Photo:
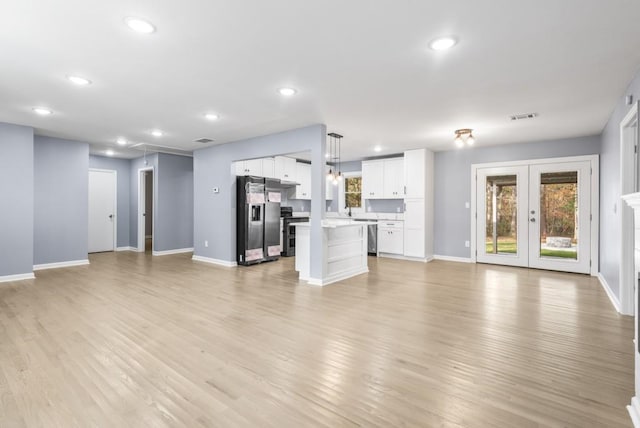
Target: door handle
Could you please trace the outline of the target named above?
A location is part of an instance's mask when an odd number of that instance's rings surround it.
[[[113,218],[113,214],[110,214],[109,217],[111,220]]]
[[[535,218],[531,218],[530,221],[530,222],[535,223],[536,219],[535,221]]]

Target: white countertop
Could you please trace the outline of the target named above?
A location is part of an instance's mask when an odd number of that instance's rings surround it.
[[[357,226],[363,226],[371,224],[377,224],[377,221],[357,221],[349,219],[325,219],[322,224],[322,228],[335,228]],[[310,222],[299,222],[297,223],[292,223],[291,226],[298,227],[310,227]]]

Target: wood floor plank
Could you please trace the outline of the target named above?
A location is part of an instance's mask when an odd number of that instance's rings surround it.
[[[438,261],[426,264],[398,260],[370,258],[370,272],[326,287],[312,287],[298,281],[291,258],[246,268],[224,268],[191,261],[189,253],[158,257],[125,252],[90,255],[90,266],[38,271],[36,280],[0,284],[0,427],[146,426],[225,427],[249,426],[298,427],[416,426],[435,427],[632,427],[625,408],[633,394],[633,319],[616,314],[597,280],[588,276],[496,266]]]

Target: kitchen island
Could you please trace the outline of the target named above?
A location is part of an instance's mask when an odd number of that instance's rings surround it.
[[[295,270],[299,272],[299,278],[306,281],[312,285],[326,285],[361,274],[368,272],[367,229],[369,222],[333,219],[322,221],[322,240],[323,250],[322,273],[320,278],[312,278],[310,272],[311,261],[310,256],[310,223],[296,223],[296,245]]]

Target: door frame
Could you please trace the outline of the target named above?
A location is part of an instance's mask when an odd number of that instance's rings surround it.
[[[538,159],[471,164],[471,198],[470,221],[471,226],[470,249],[470,261],[477,264],[477,240],[476,236],[477,230],[477,203],[476,198],[477,174],[477,170],[481,168],[493,168],[511,166],[520,166],[536,164],[560,163],[582,161],[589,161],[591,166],[591,259],[590,276],[597,276],[599,269],[599,155],[584,155],[578,156]]]
[[[617,202],[621,228],[621,245],[619,278],[620,290],[620,312],[625,315],[634,315],[634,285],[635,281],[634,254],[634,238],[632,234],[634,218],[633,209],[626,205],[622,199]],[[640,134],[640,128],[639,106],[640,102],[635,102],[620,124],[620,196],[635,192],[635,155],[633,144],[629,144],[626,129],[635,122],[639,122],[636,127],[636,131]],[[640,140],[640,135],[635,136]]]
[[[117,251],[117,240],[118,222],[119,220],[117,202],[118,196],[117,192],[118,188],[118,183],[117,170],[106,169],[94,168],[89,168],[88,172],[97,172],[112,173],[114,177],[114,207],[113,238],[113,251]]]
[[[153,175],[153,186],[152,203],[153,207],[152,224],[152,252],[154,251],[155,245],[155,228],[156,206],[155,189],[156,191],[156,174],[153,166],[143,167],[138,169],[138,210],[137,215],[138,219],[137,226],[137,247],[136,245],[137,252],[145,252],[145,240],[146,236],[145,223],[146,218],[143,214],[145,210],[146,187],[144,183],[144,176],[146,171],[151,171]]]

